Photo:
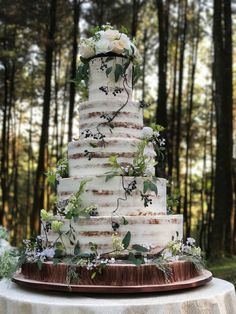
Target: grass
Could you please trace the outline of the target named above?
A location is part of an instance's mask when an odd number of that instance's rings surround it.
[[[234,257],[227,258],[223,258],[223,259],[216,262],[210,263],[207,264],[207,269],[208,269],[212,272],[213,276],[218,278],[226,280],[234,284],[235,288],[236,286],[236,256],[232,256]]]

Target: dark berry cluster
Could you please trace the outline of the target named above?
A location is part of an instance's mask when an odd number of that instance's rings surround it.
[[[140,108],[144,108],[148,107],[148,104],[143,101],[145,100],[141,100],[140,102],[139,100],[139,106]]]
[[[137,187],[137,183],[135,179],[133,180],[129,183],[127,187],[124,187],[125,193],[128,195],[132,195],[132,191],[136,189]]]
[[[91,160],[93,156],[93,153],[87,150],[84,150],[85,156],[88,157],[88,160]]]
[[[39,253],[40,252],[43,250],[43,245],[42,247],[43,243],[41,236],[37,236],[36,239],[36,249]]]
[[[115,96],[120,93],[123,93],[121,92],[125,89],[123,88],[115,87],[114,91],[111,93]]]
[[[102,86],[98,89],[105,93],[105,95],[108,95],[109,91],[109,90],[108,86]]]
[[[85,138],[93,137],[91,138],[101,140],[106,137],[105,136],[105,135],[100,132],[95,133],[94,134],[91,130],[88,129],[84,130],[81,134],[82,136],[83,134]]]
[[[103,114],[99,117],[106,120],[109,122],[113,121],[112,120],[112,117],[108,114]]]
[[[80,134],[84,135],[85,138],[88,138],[93,136],[93,134],[91,130],[87,129],[86,129]]]
[[[152,200],[149,195],[144,195],[146,194],[141,193],[141,198],[144,202],[144,206],[147,207],[150,205],[148,204],[152,204]]]
[[[93,208],[91,212],[90,211],[90,216],[98,216],[98,213],[97,208]]]
[[[45,227],[46,231],[49,232],[47,231],[51,230],[51,222],[47,221]]]
[[[100,70],[103,71],[107,69],[107,67],[108,67],[106,62],[102,59],[101,62]]]
[[[121,226],[116,222],[112,221],[112,228],[114,231],[118,231],[116,230]]]

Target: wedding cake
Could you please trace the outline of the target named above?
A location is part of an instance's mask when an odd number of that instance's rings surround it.
[[[49,282],[65,283],[68,278],[68,265],[73,278],[70,282],[78,283],[76,273],[79,278],[79,284],[121,285],[132,285],[155,284],[185,280],[198,275],[199,271],[192,261],[200,261],[200,249],[194,246],[194,240],[189,238],[185,245],[182,240],[183,234],[183,215],[175,215],[167,213],[167,179],[155,177],[155,165],[163,160],[165,140],[160,136],[161,126],[143,127],[143,102],[132,101],[132,92],[138,71],[139,55],[133,42],[123,33],[113,29],[110,25],[105,25],[94,33],[93,37],[81,41],[80,48],[81,62],[78,72],[77,81],[85,80],[88,88],[88,100],[79,104],[79,139],[68,143],[68,161],[59,162],[55,175],[57,179],[57,211],[56,216],[45,210],[41,211],[42,228],[41,237],[37,237],[35,243],[25,241],[24,261],[21,272],[28,278]]]

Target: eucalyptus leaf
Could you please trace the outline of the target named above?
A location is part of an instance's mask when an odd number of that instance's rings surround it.
[[[134,264],[137,266],[139,266],[145,263],[144,260],[144,258],[143,257],[137,258],[135,256],[132,252],[130,252],[128,257],[128,261],[132,262]]]
[[[112,67],[110,67],[106,69],[106,76],[108,77],[112,70]]]
[[[80,254],[80,250],[81,250],[79,241],[77,241],[77,242],[74,249],[74,253],[75,255],[79,255]]]
[[[97,148],[98,146],[98,144],[96,143],[89,143],[90,146],[94,148]]]
[[[131,238],[131,234],[129,230],[124,237],[122,241],[122,243],[124,247],[124,249],[127,249],[130,243]]]
[[[105,181],[105,182],[109,181],[111,179],[115,176],[117,175],[115,174],[108,174],[107,176],[106,174]]]
[[[41,260],[37,260],[37,265],[39,270],[41,271],[42,269],[43,262]]]
[[[158,191],[156,184],[150,181],[151,180],[146,180],[145,182],[144,180],[143,187],[143,191],[144,195],[147,191],[151,191],[155,192],[155,193],[157,197]]]
[[[121,64],[116,64],[115,67],[115,73],[114,71],[115,77],[115,82],[117,82],[122,74],[123,74],[123,66],[122,68]]]

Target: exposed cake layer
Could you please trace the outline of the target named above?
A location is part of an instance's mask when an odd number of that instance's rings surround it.
[[[98,133],[98,130],[108,138],[115,138],[119,137],[126,138],[142,138],[143,118],[143,110],[140,108],[139,103],[129,101],[122,110],[118,113],[113,121],[112,120],[111,124],[104,123],[108,121],[101,116],[103,116],[112,118],[125,102],[114,98],[108,101],[104,96],[101,100],[97,101],[88,101],[80,103],[79,107],[80,127],[80,138],[84,138],[88,130],[94,134]]]
[[[124,67],[128,60],[127,58],[119,57],[97,57],[92,59],[89,63],[89,69],[90,73],[88,90],[89,88],[89,100],[108,100],[116,98],[122,100],[126,100],[127,98],[131,100],[132,96],[132,63],[130,62],[129,66],[126,71],[126,81],[121,75],[116,83],[115,80],[115,73],[118,65]],[[107,69],[112,68],[108,75]]]
[[[138,145],[141,140],[133,139],[118,138],[114,139],[105,139],[105,142],[92,139],[88,138],[86,139],[82,139],[78,141],[69,142],[68,149],[69,173],[70,177],[74,176],[82,176],[89,175],[87,176],[103,175],[107,172],[112,170],[111,164],[109,161],[109,156],[116,155],[118,158],[118,162],[133,164],[133,160],[137,153]],[[145,153],[149,156],[155,156],[155,154],[152,145],[145,148]],[[154,167],[150,167],[150,171],[154,174]],[[150,157],[150,161],[153,159]]]
[[[57,191],[58,195],[58,201],[66,199],[72,194],[79,190],[80,182],[85,179],[90,179],[86,186],[86,191],[83,198],[83,205],[86,207],[94,204],[97,206],[98,214],[101,216],[106,216],[111,215],[113,211],[117,208],[117,201],[119,198],[119,207],[116,213],[122,216],[126,215],[130,216],[149,215],[166,214],[166,180],[161,178],[150,179],[155,183],[158,191],[157,195],[152,191],[147,191],[146,193],[152,202],[152,204],[149,203],[147,207],[144,206],[144,202],[141,197],[140,191],[143,192],[143,183],[151,178],[145,177],[126,177],[116,176],[106,182],[105,176],[96,176],[88,177],[90,176],[81,177],[83,176],[75,178],[65,178],[60,180]],[[135,178],[137,188],[131,192],[133,195],[126,195],[124,188],[127,188]]]
[[[123,238],[128,231],[131,233],[131,239],[130,246],[137,244],[142,245],[151,249],[150,253],[156,253],[163,249],[172,238],[182,239],[183,233],[183,219],[182,215],[157,215],[153,216],[124,216],[128,223],[127,225],[122,224],[122,217],[120,217],[120,226],[116,234]],[[112,242],[112,235],[114,232],[111,226],[111,216],[98,216],[96,217],[84,218],[80,217],[78,222],[72,224],[75,231],[75,236],[79,241],[81,248],[81,252],[91,252],[89,242],[96,243],[98,252],[101,254],[113,251]],[[63,236],[63,242],[65,245],[68,254],[72,253],[74,248],[67,236]],[[48,235],[48,240],[52,242],[58,238],[58,235],[50,231]],[[64,220],[64,224],[62,230],[67,231],[69,227],[69,220]],[[44,234],[41,235],[44,239]]]

